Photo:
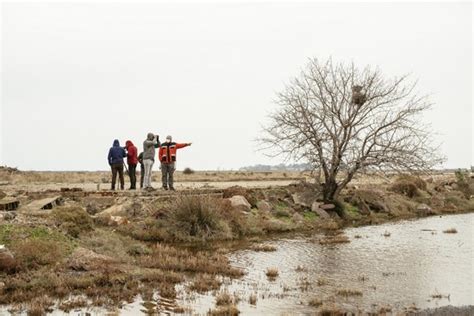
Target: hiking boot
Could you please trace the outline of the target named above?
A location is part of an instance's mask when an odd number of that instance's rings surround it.
[[[168,190],[168,187],[167,186],[163,186],[164,191],[165,190]]]
[[[174,187],[170,187],[171,192],[172,191],[176,191]]]

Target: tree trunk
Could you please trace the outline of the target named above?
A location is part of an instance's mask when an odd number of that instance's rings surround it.
[[[337,191],[338,187],[335,177],[331,177],[328,179],[326,179],[326,181],[323,186],[323,197],[325,201],[334,201],[335,195]]]

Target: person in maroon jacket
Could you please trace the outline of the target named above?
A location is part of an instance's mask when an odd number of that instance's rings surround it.
[[[136,167],[138,162],[137,149],[134,145],[130,140],[127,140],[126,143],[127,157],[128,171],[130,179],[130,190],[135,190],[136,188]]]

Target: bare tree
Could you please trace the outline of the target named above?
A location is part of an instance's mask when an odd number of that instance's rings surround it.
[[[270,122],[264,129],[264,136],[259,139],[263,145],[263,149],[270,150],[272,155],[283,155],[310,163],[324,177],[323,194],[325,200],[334,200],[357,173],[370,170],[392,171],[394,170],[406,172],[428,170],[442,161],[432,143],[429,127],[421,122],[420,117],[431,105],[427,97],[418,95],[415,90],[417,82],[409,82],[407,75],[397,78],[385,79],[379,70],[370,68],[358,69],[352,64],[334,64],[331,59],[322,63],[315,59],[311,59],[306,67],[297,78],[293,79],[277,97],[278,109],[270,115]]]

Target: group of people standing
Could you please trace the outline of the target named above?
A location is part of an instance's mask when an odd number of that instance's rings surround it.
[[[113,145],[109,151],[108,158],[108,162],[111,168],[112,174],[112,182],[111,189],[115,190],[117,175],[118,173],[120,184],[120,188],[124,191],[124,167],[126,168],[124,161],[125,156],[127,158],[128,172],[130,179],[130,190],[136,190],[136,168],[138,163],[140,163],[140,188],[148,190],[154,190],[151,184],[152,179],[152,170],[155,160],[156,152],[156,148],[159,148],[158,153],[158,157],[162,174],[162,185],[164,190],[175,190],[173,176],[176,168],[177,154],[177,150],[191,145],[191,143],[174,143],[171,136],[167,136],[165,142],[160,143],[159,136],[152,133],[148,133],[147,138],[143,143],[143,151],[139,154],[136,146],[128,139],[125,146],[121,148],[119,140],[114,140]]]

